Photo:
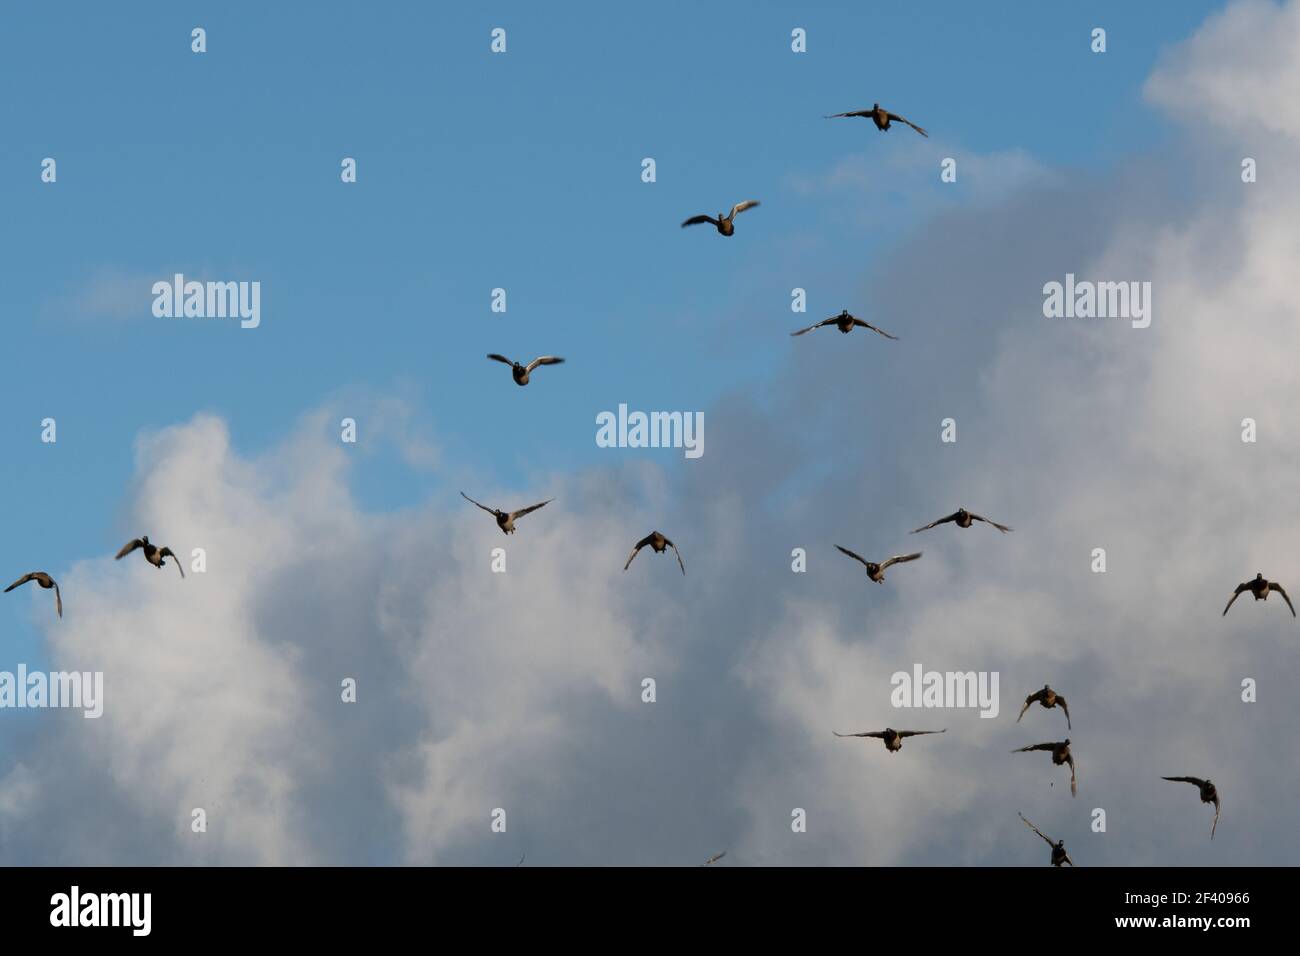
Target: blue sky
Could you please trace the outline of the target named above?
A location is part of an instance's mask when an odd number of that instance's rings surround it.
[[[757,402],[791,354],[790,288],[809,289],[808,322],[847,307],[906,337],[910,317],[877,312],[879,266],[938,214],[990,202],[973,172],[941,186],[938,161],[1017,154],[1030,168],[1068,179],[1109,175],[1168,142],[1170,126],[1141,96],[1161,52],[1190,35],[1219,2],[1047,4],[1029,1],[996,5],[959,3],[477,4],[137,4],[124,11],[95,3],[30,6],[0,14],[0,79],[8,90],[0,149],[3,281],[6,523],[0,565],[15,577],[37,565],[55,573],[144,531],[127,520],[137,435],[211,411],[228,422],[235,448],[248,456],[275,446],[316,408],[367,409],[366,396],[399,395],[440,453],[437,467],[412,467],[393,446],[364,447],[379,427],[363,415],[354,484],[365,508],[381,513],[439,496],[449,501],[466,480],[523,490],[608,459],[594,443],[594,414],[607,408],[706,409],[736,394]],[[193,277],[262,282],[262,327],[153,318],[149,285],[178,271]],[[3,600],[1,669],[46,658],[27,600]],[[880,135],[864,120],[823,120],[824,114],[868,107],[876,100],[930,129],[929,141],[902,127]],[[522,390],[483,355],[492,350],[523,359],[550,352],[569,358]],[[746,198],[762,199],[729,240],[678,222]],[[858,197],[825,183],[839,166],[892,172],[851,184],[880,193],[862,216]],[[874,348],[865,360],[872,375],[903,354]],[[1107,28],[1109,52],[1093,56],[1087,38],[1093,25]],[[489,54],[489,30],[507,28],[508,54]],[[339,183],[341,157],[357,158],[359,183]],[[58,419],[58,445],[39,443],[40,420]],[[808,30],[809,54],[790,53],[790,29]],[[39,182],[43,157],[58,160],[58,184]],[[492,314],[488,294],[505,286],[510,310]],[[193,26],[207,29],[208,53],[189,51]],[[644,156],[656,158],[658,182],[640,182]]]

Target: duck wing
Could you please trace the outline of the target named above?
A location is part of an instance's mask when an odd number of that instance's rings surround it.
[[[853,321],[855,326],[862,327],[876,332],[889,339],[897,341],[898,337],[891,334],[865,321],[855,317]]]
[[[909,126],[928,139],[928,132],[924,129],[901,116],[891,112],[887,112],[888,119],[892,122],[900,122]]]
[[[134,550],[143,547],[143,541],[137,537],[124,545],[115,556],[115,559],[120,559]]]
[[[912,533],[917,533],[922,531],[931,529],[943,523],[954,521],[958,518],[959,512],[954,512],[953,514],[936,520],[911,532]]]
[[[689,218],[680,224],[683,228],[692,225],[706,223],[717,225],[719,221],[708,215],[698,215]]]
[[[862,563],[864,566],[869,563],[859,555],[839,545],[834,545],[837,549],[846,555]]]
[[[971,519],[982,521],[990,524],[1001,532],[1005,533],[1014,530],[1009,527],[998,523],[980,515],[974,513],[970,513]]]
[[[545,365],[562,364],[565,360],[564,358],[555,356],[542,356],[535,359],[526,366],[526,371],[531,372],[540,365]]]
[[[1046,835],[1029,821],[1023,815],[1018,812],[1018,815],[1023,822],[1032,830],[1036,833],[1050,845],[1055,847],[1055,842]]]
[[[555,499],[548,499],[548,500],[535,504],[513,512],[510,515],[510,519],[514,520],[539,509]]]
[[[1270,582],[1269,587],[1270,591],[1275,591],[1282,595],[1293,615],[1293,617],[1297,617],[1295,609],[1286,592],[1282,586],[1275,582]]]
[[[169,556],[173,558],[173,562],[180,572],[181,577],[184,578],[184,572],[181,563],[173,551],[168,547],[164,547],[159,551],[160,561],[164,558]]]

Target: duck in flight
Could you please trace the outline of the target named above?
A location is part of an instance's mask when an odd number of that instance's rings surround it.
[[[157,568],[162,569],[166,557],[171,557],[183,579],[185,574],[178,558],[170,548],[165,546],[160,548],[150,542],[148,536],[146,535],[130,541],[121,548],[114,558],[118,560],[137,549],[143,549],[144,558],[151,564]]]
[[[887,332],[851,315],[847,310],[843,310],[839,315],[831,317],[807,327],[791,333],[791,336],[799,336],[819,328],[832,325],[836,326],[842,334],[847,334],[852,331],[854,327],[862,327],[876,332],[889,339],[897,341],[897,337]]]
[[[1072,796],[1077,796],[1077,782],[1075,761],[1070,750],[1070,741],[1067,737],[1066,741],[1041,743],[1016,749],[1012,753],[1036,751],[1050,751],[1053,765],[1059,766],[1065,764],[1069,765],[1071,772],[1071,790]]]
[[[893,556],[880,563],[868,561],[857,554],[839,545],[835,545],[839,551],[863,564],[866,569],[866,573],[869,579],[877,583],[882,583],[884,579],[884,571],[894,564],[913,561],[922,557],[922,551],[910,554]]]
[[[1058,867],[1066,863],[1073,867],[1073,863],[1065,849],[1063,841],[1054,841],[1046,835],[1018,812],[1019,816],[1026,825],[1048,843],[1052,848],[1050,861],[1051,865]]]
[[[723,851],[707,859],[701,866],[710,866],[726,856],[726,851]]]
[[[1256,601],[1266,600],[1271,591],[1277,591],[1286,602],[1295,618],[1296,612],[1285,590],[1279,583],[1266,580],[1260,571],[1255,579],[1238,585],[1223,612],[1224,616],[1240,594],[1248,591],[1253,594]]]
[[[735,204],[725,218],[720,212],[716,219],[706,215],[697,215],[687,219],[681,224],[683,228],[696,224],[709,223],[713,224],[721,235],[730,236],[734,234],[734,226],[733,221],[736,215],[746,210],[761,205],[758,200],[748,200]]]
[[[35,581],[41,588],[54,590],[56,597],[56,610],[58,618],[62,618],[62,609],[61,594],[57,582],[47,573],[43,571],[34,571],[25,575],[3,590],[5,594],[28,582]]]
[[[871,119],[879,131],[889,131],[892,122],[899,122],[911,127],[923,136],[928,138],[927,131],[901,116],[884,109],[876,102],[870,110],[862,110],[830,115],[824,118],[861,117]]]
[[[961,528],[970,528],[975,520],[988,523],[1004,533],[1014,530],[1009,527],[998,523],[977,514],[970,512],[963,508],[959,508],[956,512],[917,529],[910,533],[916,533],[933,528],[943,523],[954,522]]]
[[[1067,719],[1067,729],[1071,729],[1070,716],[1066,700],[1048,685],[1044,684],[1043,689],[1027,696],[1017,721],[1017,723],[1034,701],[1040,703],[1043,708],[1048,709],[1058,706],[1063,710]]]
[[[489,508],[466,495],[464,491],[460,492],[465,499],[495,517],[498,527],[506,534],[511,534],[515,532],[515,520],[541,508],[555,499],[549,499],[540,503],[509,513],[493,508]]]
[[[669,546],[673,549],[681,568],[681,573],[685,575],[684,565],[680,553],[673,542],[660,532],[654,531],[637,542],[624,567],[625,572],[641,549],[649,545],[655,553],[664,553]]]
[[[562,357],[552,356],[545,356],[537,357],[525,366],[497,353],[487,354],[487,358],[512,366],[512,376],[516,384],[520,386],[526,386],[529,382],[531,372],[539,366],[561,364],[566,360]]]
[[[1202,779],[1190,776],[1169,776],[1161,778],[1168,781],[1190,783],[1198,787],[1201,802],[1214,804],[1216,810],[1211,833],[1211,839],[1213,839],[1221,809],[1221,802],[1215,786],[1209,779]]]
[[[902,739],[913,736],[946,733],[946,728],[939,731],[913,731],[909,730],[897,731],[891,728],[887,728],[883,731],[842,734],[832,731],[838,737],[850,737],[877,738],[883,740],[887,750],[892,754],[900,750],[902,746]]]

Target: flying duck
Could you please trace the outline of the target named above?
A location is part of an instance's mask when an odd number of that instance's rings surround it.
[[[1228,610],[1240,594],[1247,591],[1252,593],[1256,601],[1266,600],[1270,591],[1279,592],[1295,617],[1296,611],[1283,587],[1278,582],[1270,582],[1263,577],[1262,572],[1258,572],[1255,579],[1238,585],[1223,612],[1223,616],[1226,616]]]
[[[1170,776],[1161,778],[1168,781],[1191,783],[1198,787],[1201,803],[1214,803],[1216,811],[1211,833],[1211,839],[1213,839],[1221,809],[1221,802],[1215,786],[1209,779],[1202,779],[1190,776]]]
[[[1050,863],[1054,866],[1059,867],[1066,862],[1073,867],[1073,863],[1065,849],[1063,841],[1054,841],[1046,835],[1018,812],[1019,816],[1026,825],[1048,843],[1052,847]]]
[[[687,219],[681,224],[683,228],[694,224],[710,223],[714,225],[722,236],[730,236],[734,234],[733,220],[737,214],[760,204],[758,200],[748,200],[735,204],[725,218],[720,212],[716,219],[706,215],[698,215]]]
[[[1070,716],[1066,700],[1046,684],[1041,690],[1027,696],[1017,721],[1017,723],[1033,702],[1039,702],[1043,708],[1050,709],[1059,705],[1067,718],[1067,729],[1071,729]]]
[[[835,545],[839,551],[865,565],[867,577],[877,583],[882,583],[884,579],[884,571],[893,564],[913,561],[922,557],[922,551],[910,554],[893,556],[878,564],[868,561],[857,554],[841,546]]]
[[[723,851],[707,859],[701,866],[709,866],[726,856],[726,851]]]
[[[946,732],[946,728],[939,731],[912,731],[908,730],[898,731],[887,727],[884,731],[843,734],[832,731],[838,737],[858,737],[883,739],[886,748],[891,754],[900,750],[902,746],[902,738],[920,735],[935,734]]]
[[[516,519],[535,511],[554,500],[552,499],[509,513],[493,508],[489,508],[466,495],[462,490],[462,496],[481,509],[493,515],[496,519],[498,527],[506,534],[511,534],[515,532],[514,523]]]
[[[876,102],[870,110],[862,110],[830,115],[824,118],[861,117],[871,119],[879,131],[889,131],[892,122],[900,122],[911,127],[923,136],[928,138],[927,131],[901,116],[884,109]]]
[[[821,327],[832,325],[836,326],[842,334],[846,334],[852,331],[855,326],[872,330],[889,339],[897,341],[897,337],[887,332],[851,315],[847,310],[843,310],[839,315],[831,317],[807,327],[791,333],[792,336],[799,336]]]
[[[654,531],[637,542],[624,567],[625,572],[642,548],[649,545],[655,553],[662,553],[669,547],[673,548],[683,575],[685,574],[684,565],[680,553],[673,542],[660,532]]]
[[[516,384],[520,386],[526,386],[529,382],[531,372],[539,366],[546,365],[561,364],[566,360],[562,357],[550,356],[543,356],[536,358],[525,366],[496,353],[487,354],[488,359],[499,361],[512,367],[512,376]]]
[[[943,523],[954,522],[961,528],[969,528],[974,521],[982,521],[990,524],[1004,533],[1014,530],[1009,527],[1005,526],[977,514],[970,512],[963,508],[959,508],[956,512],[910,532],[915,533],[933,528]]]
[[[1050,751],[1053,765],[1069,764],[1071,771],[1071,790],[1072,796],[1077,796],[1077,783],[1075,762],[1070,749],[1070,741],[1067,737],[1066,741],[1041,743],[1016,749],[1012,753],[1035,751]]]
[[[160,548],[150,542],[146,534],[140,538],[134,539],[125,544],[114,558],[119,560],[136,549],[143,549],[143,555],[148,562],[160,570],[164,565],[165,558],[171,556],[183,579],[184,573],[178,558],[170,548],[165,546]]]
[[[30,581],[34,581],[41,587],[45,589],[54,589],[56,596],[56,610],[58,617],[62,618],[62,609],[61,594],[57,582],[47,573],[43,571],[34,571],[25,575],[3,590],[5,594]]]

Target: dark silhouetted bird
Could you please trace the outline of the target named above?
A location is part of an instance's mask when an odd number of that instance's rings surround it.
[[[61,618],[63,609],[59,587],[56,581],[47,573],[43,571],[35,571],[25,575],[3,590],[7,593],[30,581],[35,581],[41,588],[54,590],[56,595],[56,614]]]
[[[174,552],[168,547],[159,548],[150,542],[147,535],[129,542],[116,554],[115,559],[120,559],[137,549],[143,549],[143,554],[146,560],[157,568],[162,569],[166,557],[172,557],[183,579],[184,575],[182,566]]]
[[[555,499],[551,499],[513,512],[504,512],[498,509],[490,508],[469,497],[463,491],[460,492],[465,499],[495,517],[498,527],[506,534],[511,534],[515,532],[514,520],[541,508]]]
[[[722,236],[731,236],[734,232],[734,226],[733,222],[736,215],[746,210],[760,205],[758,200],[748,200],[735,204],[725,217],[720,212],[717,218],[704,215],[697,215],[687,219],[681,224],[683,228],[694,224],[710,223],[714,225]]]

